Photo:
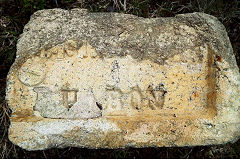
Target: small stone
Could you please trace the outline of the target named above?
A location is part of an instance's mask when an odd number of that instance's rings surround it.
[[[202,13],[181,14],[170,18],[159,18],[145,19],[131,15],[116,13],[90,13],[85,10],[77,9],[69,10],[51,9],[36,12],[26,26],[17,46],[17,57],[8,74],[6,98],[9,106],[12,110],[11,123],[9,130],[9,139],[15,144],[27,150],[41,150],[56,147],[66,147],[70,146],[92,148],[150,147],[175,146],[188,146],[218,144],[236,141],[239,137],[240,131],[240,114],[239,110],[240,102],[240,75],[228,36],[224,27],[215,17]]]

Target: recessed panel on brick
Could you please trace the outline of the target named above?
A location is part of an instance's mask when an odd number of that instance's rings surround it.
[[[7,86],[7,101],[12,110],[9,138],[14,143],[25,149],[32,150],[38,150],[56,147],[65,147],[72,146],[76,147],[97,148],[185,146],[220,144],[237,140],[239,131],[239,106],[240,76],[231,45],[224,27],[215,17],[201,13],[184,14],[169,18],[158,18],[146,19],[131,15],[116,13],[89,13],[85,10],[77,9],[69,10],[54,9],[38,11],[32,16],[30,21],[26,26],[17,46],[17,57],[9,72]]]

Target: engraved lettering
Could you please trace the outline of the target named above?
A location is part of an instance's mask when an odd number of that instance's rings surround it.
[[[62,97],[63,105],[63,106],[67,108],[68,109],[70,109],[77,101],[77,95],[78,89],[70,89],[69,86],[71,84],[67,83],[66,83],[61,90],[62,91],[63,99]],[[73,100],[70,100],[69,98],[69,94],[72,93],[73,93],[74,97]]]
[[[104,109],[123,109],[124,103],[128,104],[130,109],[140,110],[149,109],[153,110],[162,109],[162,108],[164,104],[164,99],[166,92],[163,88],[163,84],[162,86],[158,86],[154,88],[153,87],[151,84],[145,91],[141,90],[139,86],[138,85],[130,88],[132,89],[128,92],[124,92],[120,89],[113,86],[109,86],[107,87],[107,91],[111,93],[109,93],[109,98],[107,101],[107,107]],[[127,98],[122,98],[125,97]]]

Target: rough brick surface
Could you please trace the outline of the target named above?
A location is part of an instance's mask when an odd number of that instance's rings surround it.
[[[159,18],[147,19],[125,14],[113,13],[89,13],[85,10],[77,9],[70,10],[53,9],[39,11],[32,15],[30,22],[26,25],[17,46],[17,57],[9,72],[7,84],[7,101],[12,110],[11,123],[9,130],[9,137],[12,142],[27,150],[38,150],[56,147],[65,147],[69,146],[95,148],[144,147],[179,146],[186,146],[220,144],[237,140],[240,133],[240,98],[240,77],[230,42],[224,27],[215,17],[201,13],[184,14],[169,18]]]

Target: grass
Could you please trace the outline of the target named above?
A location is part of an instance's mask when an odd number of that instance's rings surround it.
[[[85,8],[92,12],[117,12],[131,14],[147,18],[175,16],[177,14],[196,12],[202,12],[210,14],[217,17],[224,25],[227,31],[239,66],[240,66],[240,2],[236,0],[153,0],[0,0],[0,83],[0,158],[4,159],[13,158],[41,158],[45,159],[54,158],[114,158],[118,159],[121,158],[240,158],[240,139],[236,142],[223,145],[213,146],[181,147],[182,148],[145,148],[137,149],[131,148],[110,150],[106,149],[95,150],[80,148],[51,149],[43,151],[38,151],[30,152],[22,149],[12,144],[8,139],[9,115],[10,117],[11,112],[5,101],[5,95],[6,79],[8,71],[15,58],[16,46],[17,40],[22,31],[24,26],[28,21],[31,14],[40,9],[57,8],[71,9],[72,8]]]

